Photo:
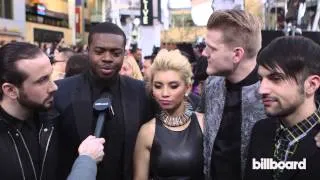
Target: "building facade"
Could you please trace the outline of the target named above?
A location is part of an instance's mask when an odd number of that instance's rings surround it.
[[[0,41],[2,44],[7,42],[24,40],[25,34],[25,5],[24,7],[25,1],[23,0],[0,0]]]
[[[29,42],[38,43],[48,43],[59,42],[63,38],[66,44],[70,45],[75,44],[75,30],[74,32],[75,15],[74,17],[75,0],[28,0],[25,4],[26,29],[25,40]]]

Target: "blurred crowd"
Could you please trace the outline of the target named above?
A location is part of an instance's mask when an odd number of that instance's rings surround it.
[[[258,177],[262,180],[310,179],[318,180],[320,176],[318,163],[320,159],[320,112],[318,92],[320,85],[320,46],[311,39],[301,36],[284,36],[275,39],[262,49],[261,23],[259,18],[245,11],[233,9],[213,12],[207,23],[206,40],[200,38],[193,44],[182,44],[164,43],[159,47],[153,47],[152,53],[145,55],[138,45],[131,45],[130,49],[126,50],[127,38],[121,27],[109,22],[99,23],[90,29],[88,44],[74,47],[66,46],[63,39],[56,43],[33,44],[22,42],[9,43],[0,47],[0,161],[6,166],[0,166],[1,179],[48,180],[66,179],[71,180],[145,180],[149,179],[174,180],[186,179],[195,180],[254,180]],[[265,162],[270,160],[275,167],[270,167]]]
[[[158,52],[162,49],[172,50],[179,49],[183,55],[187,57],[192,66],[193,70],[193,88],[192,92],[197,95],[200,95],[203,83],[207,77],[206,70],[207,65],[207,61],[205,57],[201,55],[205,47],[205,43],[203,38],[199,38],[196,42],[192,44],[192,51],[190,48],[180,47],[175,44],[171,43],[164,43],[159,47],[154,46],[151,54],[143,57],[142,54],[142,49],[138,48],[137,44],[131,45],[129,50],[126,53],[123,65],[120,72],[121,75],[125,75],[135,79],[142,80],[147,80],[149,73],[149,68],[151,67],[152,63]],[[48,56],[51,62],[54,67],[54,71],[51,77],[55,80],[63,79],[63,78],[78,74],[88,70],[90,65],[88,58],[88,44],[79,44],[71,46],[66,44],[63,38],[58,42],[53,42],[33,43],[36,45]],[[6,44],[10,42],[0,41],[0,48]]]
[[[89,69],[90,64],[88,58],[88,44],[80,44],[73,46],[69,46],[65,44],[64,39],[62,39],[57,43],[40,43],[35,45],[39,46],[42,51],[48,56],[54,68],[52,76],[53,80],[57,80],[72,76],[86,71]],[[166,44],[162,47],[158,47],[154,46],[151,54],[143,57],[142,54],[142,49],[138,48],[136,44],[129,47],[131,47],[126,53],[124,61],[120,73],[121,75],[125,75],[138,80],[147,80],[150,75],[149,72],[154,59],[159,51],[162,49],[172,50],[180,48],[172,44]],[[192,65],[193,71],[193,88],[192,92],[197,95],[200,95],[203,83],[207,77],[206,71],[207,62],[205,57],[201,55],[205,47],[204,39],[199,38],[192,46],[193,52],[185,48],[181,48],[180,50],[183,55],[187,57],[189,61]],[[0,41],[0,47],[4,45],[9,42]]]

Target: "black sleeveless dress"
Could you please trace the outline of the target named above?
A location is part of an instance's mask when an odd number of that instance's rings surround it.
[[[203,138],[201,129],[196,116],[193,112],[191,117],[191,121],[188,127],[181,131],[172,131],[165,127],[159,119],[156,119],[156,123],[155,134],[151,150],[150,159],[150,178],[156,180],[202,180],[204,176],[203,175]]]

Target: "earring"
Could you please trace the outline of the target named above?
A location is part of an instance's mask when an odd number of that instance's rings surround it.
[[[185,97],[188,97],[188,93],[185,93]]]

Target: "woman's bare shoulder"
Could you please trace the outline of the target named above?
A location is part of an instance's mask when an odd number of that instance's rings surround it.
[[[155,131],[155,119],[153,119],[149,121],[142,125],[142,128],[141,126],[139,133],[138,138],[140,141],[138,142],[141,142],[142,141],[148,149],[151,148],[154,137]]]

